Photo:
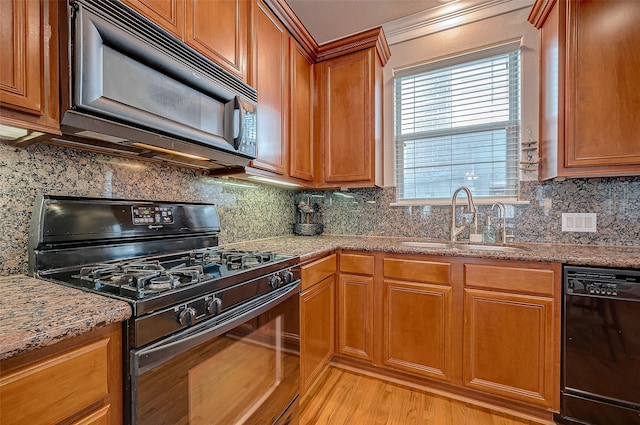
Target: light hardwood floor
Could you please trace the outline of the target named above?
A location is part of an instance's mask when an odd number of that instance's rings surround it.
[[[403,386],[390,382],[331,366],[319,378],[302,400],[302,410],[299,425],[427,425],[535,425],[551,423],[526,420],[460,401]]]

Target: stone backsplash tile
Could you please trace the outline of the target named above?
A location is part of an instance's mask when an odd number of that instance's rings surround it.
[[[312,221],[324,223],[324,234],[378,235],[448,239],[450,220],[450,206],[390,206],[395,200],[395,188],[369,188],[348,190],[298,191],[221,178],[213,178],[201,172],[45,145],[35,145],[23,150],[0,144],[0,231],[3,235],[0,244],[0,275],[26,273],[29,223],[35,194],[41,194],[214,203],[219,206],[222,231],[220,239],[222,244],[291,234],[294,222],[302,220],[296,207],[299,201],[309,197],[311,202],[318,204],[319,211],[312,216]],[[507,226],[517,242],[529,242],[640,246],[640,177],[620,178],[571,179],[557,182],[521,182],[521,200],[528,202],[507,206]],[[598,231],[594,233],[561,232],[561,212],[597,212]],[[478,207],[481,222],[488,213],[497,221],[497,213],[484,204]]]
[[[218,205],[222,231],[220,237],[221,244],[239,241],[291,234],[294,220],[294,191],[256,184],[211,177],[202,172],[45,145],[35,145],[25,149],[17,149],[0,143],[0,230],[2,237],[0,244],[0,275],[25,273],[27,269],[27,249],[30,220],[34,199],[37,194],[43,194],[111,198],[214,203]]]
[[[575,179],[542,183],[521,182],[521,200],[526,202],[507,206],[507,228],[517,242],[561,243],[565,244],[640,245],[640,177]],[[449,237],[451,210],[449,205],[435,206],[390,206],[395,200],[395,188],[369,189],[342,191],[307,191],[297,196],[312,195],[314,200],[320,205],[326,234],[378,235],[445,239]],[[562,212],[588,212],[597,214],[597,232],[589,233],[561,232],[561,216]],[[497,208],[492,211],[490,205],[478,205],[478,212],[481,225],[487,215],[491,215],[493,224],[498,224]],[[458,204],[465,204],[465,199],[460,199]]]

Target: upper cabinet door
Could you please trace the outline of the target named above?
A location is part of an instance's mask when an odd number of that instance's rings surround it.
[[[636,0],[618,1],[568,1],[568,69],[567,136],[566,167],[611,166],[633,165],[640,173],[640,118],[640,55],[637,50],[640,45],[640,3]]]
[[[290,38],[290,107],[289,111],[290,147],[290,176],[309,182],[314,182],[313,127],[313,78],[314,66],[313,61],[300,45],[292,38]]]
[[[258,93],[257,150],[257,157],[252,163],[253,167],[283,175],[287,174],[287,133],[288,77],[287,73],[288,49],[288,32],[276,17],[262,1],[258,1],[255,19],[254,45],[255,49],[256,65],[254,85]]]
[[[138,12],[174,35],[180,39],[183,39],[184,33],[184,0],[121,0],[126,4]]]
[[[45,2],[38,0],[2,0],[0,4],[0,41],[2,48],[0,70],[0,121],[9,124],[59,134],[58,49],[57,2]]]
[[[320,116],[322,121],[320,125],[322,138],[320,153],[317,163],[323,175],[321,185],[330,186],[345,186],[354,185],[359,186],[380,185],[381,173],[378,165],[381,161],[381,114],[380,84],[381,66],[377,65],[375,48],[366,49],[324,61],[321,66],[319,86],[319,103],[321,110]]]
[[[186,0],[186,15],[185,38],[186,43],[214,61],[225,69],[247,81],[246,66],[248,38],[250,5],[248,0]]]
[[[590,177],[636,175],[640,174],[640,121],[637,114],[640,109],[640,57],[636,46],[640,45],[640,3],[634,0],[598,1],[537,0],[528,19],[540,30],[541,39],[540,108],[540,179],[545,180],[558,177]]]

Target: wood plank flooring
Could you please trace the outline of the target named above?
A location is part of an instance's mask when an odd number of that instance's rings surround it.
[[[426,392],[332,366],[322,374],[300,403],[302,407],[300,425],[454,425],[538,425],[552,422],[540,422],[517,418],[513,416],[442,396],[430,394]]]

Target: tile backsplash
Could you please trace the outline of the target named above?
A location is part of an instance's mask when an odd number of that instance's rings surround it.
[[[250,183],[211,177],[201,172],[45,145],[35,145],[23,150],[0,144],[0,232],[3,236],[0,245],[0,275],[27,273],[27,246],[31,212],[36,194],[48,194],[91,197],[214,203],[218,205],[222,231],[220,237],[221,244],[244,240],[291,234],[295,211],[294,200],[295,191]]]
[[[507,227],[516,242],[622,245],[640,245],[640,177],[610,178],[576,179],[541,183],[521,182],[521,203],[507,206]],[[311,196],[311,201],[319,205],[320,212],[314,219],[323,221],[325,233],[338,234],[376,235],[446,239],[449,235],[451,212],[451,205],[433,206],[390,206],[395,200],[395,188],[378,189],[358,189],[346,191],[307,191],[297,197]],[[597,231],[593,233],[562,232],[561,218],[562,212],[597,213]],[[487,215],[491,215],[493,225],[498,223],[497,207],[493,212],[490,205],[478,205],[480,224]],[[460,198],[457,205],[466,205],[466,201]]]
[[[447,239],[450,225],[450,206],[390,206],[395,200],[395,188],[354,189],[347,191],[297,191],[221,178],[213,178],[201,172],[45,145],[35,145],[23,150],[0,144],[0,231],[3,237],[0,243],[0,275],[25,273],[27,269],[27,243],[31,212],[36,194],[49,194],[92,197],[214,203],[218,205],[222,229],[220,244],[291,234],[294,222],[302,220],[296,204],[307,197],[320,208],[311,216],[312,221],[324,223],[324,234],[381,235]],[[640,177],[618,178],[574,179],[555,182],[521,182],[521,199],[526,202],[507,207],[507,226],[517,242],[534,242],[617,245],[640,245]],[[561,232],[561,216],[562,212],[597,213],[597,231],[593,233]],[[490,213],[497,222],[497,212],[487,205],[479,205],[480,221]]]

